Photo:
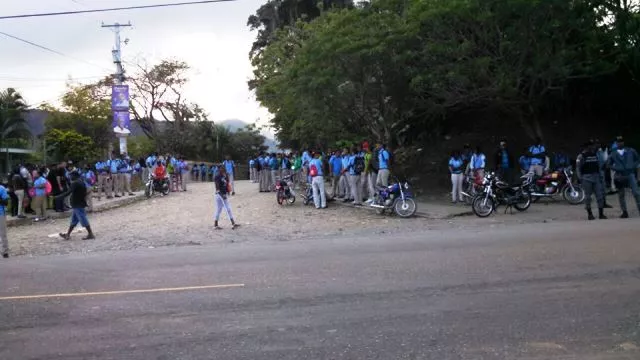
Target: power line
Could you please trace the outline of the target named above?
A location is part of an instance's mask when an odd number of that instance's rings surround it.
[[[82,62],[89,65],[101,68],[101,69],[109,71],[105,68],[99,65],[94,64],[90,62],[80,59],[67,55],[61,52],[33,42],[18,37],[4,32],[0,31],[0,34],[16,40],[33,46],[52,53],[77,61]]]
[[[38,17],[55,16],[68,15],[90,13],[108,12],[126,10],[144,9],[155,8],[170,7],[205,4],[236,1],[237,0],[205,0],[201,1],[193,1],[173,3],[149,5],[144,5],[123,7],[100,9],[81,10],[45,13],[27,14],[18,15],[0,16],[0,20],[23,18]]]
[[[5,81],[17,81],[21,82],[23,81],[28,82],[32,81],[37,82],[51,82],[68,81],[83,80],[103,78],[108,75],[101,75],[81,77],[57,78],[36,78],[20,77],[6,76],[0,75],[0,80]]]

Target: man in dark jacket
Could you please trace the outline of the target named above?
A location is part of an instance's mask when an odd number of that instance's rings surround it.
[[[508,149],[506,141],[501,141],[498,149],[495,155],[495,167],[500,177],[508,183],[513,182],[513,171],[515,168],[515,164],[514,159],[512,155]]]
[[[617,148],[611,154],[608,160],[610,167],[615,173],[614,180],[618,189],[618,193],[620,205],[622,212],[621,218],[628,218],[627,206],[625,197],[626,193],[625,189],[630,188],[635,199],[639,212],[640,210],[640,193],[638,187],[636,173],[640,160],[639,156],[635,149],[629,147],[625,147],[623,136],[618,136],[616,140]]]
[[[56,199],[65,197],[70,195],[70,202],[72,209],[72,215],[70,225],[66,234],[60,232],[59,236],[68,241],[73,230],[79,223],[86,228],[88,235],[82,239],[85,240],[95,239],[95,238],[87,218],[85,208],[87,207],[86,198],[86,194],[87,192],[85,182],[77,171],[73,171],[70,175],[71,179],[71,185],[67,191],[57,196]]]

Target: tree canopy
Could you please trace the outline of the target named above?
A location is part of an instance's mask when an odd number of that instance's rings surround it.
[[[255,18],[250,18],[250,27],[261,29],[250,55],[255,71],[249,86],[255,89],[257,98],[273,115],[272,123],[283,146],[333,146],[337,140],[368,138],[398,147],[423,146],[450,134],[473,130],[488,135],[500,128],[500,135],[518,132],[530,137],[547,136],[561,128],[596,126],[604,119],[616,120],[609,132],[629,130],[637,122],[640,67],[640,18],[637,5],[613,0],[419,0],[374,0],[349,7],[338,7],[319,12],[309,11],[310,19],[302,14],[277,26],[256,27]]]

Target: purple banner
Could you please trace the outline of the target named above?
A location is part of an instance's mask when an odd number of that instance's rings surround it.
[[[130,113],[127,111],[114,111],[113,116],[113,124],[112,122],[113,131],[117,134],[126,135],[130,134]]]
[[[129,89],[128,85],[113,85],[112,88],[112,110],[117,111],[128,111],[130,103],[129,100]]]

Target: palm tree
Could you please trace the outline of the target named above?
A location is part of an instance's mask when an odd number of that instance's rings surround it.
[[[4,148],[6,140],[13,139],[30,137],[31,133],[28,125],[21,114],[27,110],[27,105],[22,95],[13,88],[8,88],[0,93],[0,149]],[[5,169],[9,171],[9,150],[5,148]]]

